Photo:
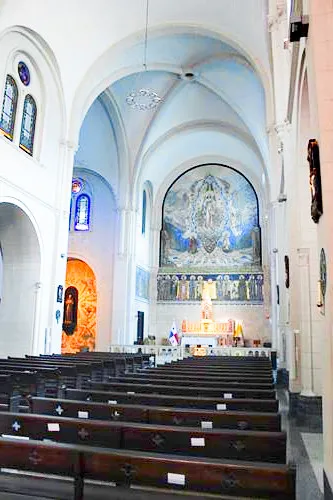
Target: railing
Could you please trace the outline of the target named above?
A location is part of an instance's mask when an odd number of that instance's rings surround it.
[[[191,347],[179,346],[151,345],[111,345],[109,349],[110,353],[119,353],[123,354],[130,353],[138,353],[155,355],[156,361],[156,365],[159,365],[179,360],[192,356],[190,352]],[[222,347],[207,347],[206,355],[219,356],[248,356],[271,357],[271,348],[251,347]]]

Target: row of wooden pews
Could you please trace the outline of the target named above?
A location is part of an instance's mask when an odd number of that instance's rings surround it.
[[[221,498],[246,498],[295,499],[295,468],[286,464],[286,434],[281,429],[281,422],[273,384],[272,371],[269,358],[192,358],[158,368],[150,368],[143,361],[136,366],[128,364],[110,374],[109,364],[115,356],[107,353],[83,353],[75,356],[56,356],[25,358],[27,369],[37,372],[50,366],[61,374],[64,366],[77,368],[77,378],[80,378],[82,363],[90,368],[90,378],[84,380],[84,386],[75,380],[68,387],[59,375],[57,392],[51,397],[44,397],[32,392],[25,397],[29,404],[29,413],[23,405],[15,412],[4,411],[0,413],[0,466],[71,477],[75,484],[73,498],[84,499],[84,480],[91,479],[113,482],[121,489],[134,485],[171,489],[175,492],[186,490],[217,495]],[[30,438],[18,441],[6,436]],[[126,499],[126,489],[121,497]]]

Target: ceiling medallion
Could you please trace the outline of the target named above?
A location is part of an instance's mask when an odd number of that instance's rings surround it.
[[[154,91],[146,88],[143,88],[137,91],[132,91],[126,98],[126,103],[134,109],[142,111],[146,111],[154,109],[162,102],[162,98]]]

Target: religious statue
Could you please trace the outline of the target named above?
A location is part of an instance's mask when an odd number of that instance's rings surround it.
[[[319,151],[318,142],[314,139],[310,139],[308,145],[308,152],[307,159],[309,163],[310,172],[309,173],[310,188],[311,194],[311,216],[314,222],[318,223],[321,216],[323,212],[322,199],[321,181],[320,166]]]
[[[76,287],[71,286],[66,289],[65,294],[64,306],[63,321],[63,329],[67,335],[72,335],[76,329],[77,323],[78,294]]]
[[[70,292],[65,300],[64,315],[64,324],[71,324],[74,320],[74,310],[75,304],[73,296]]]

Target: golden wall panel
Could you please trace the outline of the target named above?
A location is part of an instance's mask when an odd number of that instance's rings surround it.
[[[86,349],[92,352],[95,348],[96,332],[96,316],[97,304],[96,281],[94,273],[90,267],[83,261],[75,259],[71,259],[67,261],[66,282],[66,289],[70,286],[74,286],[78,291],[77,327],[73,335],[67,335],[63,330],[62,335],[62,353],[72,353]]]

